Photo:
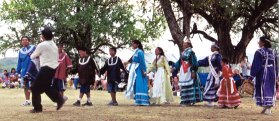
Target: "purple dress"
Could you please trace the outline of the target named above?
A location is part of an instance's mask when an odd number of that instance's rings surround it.
[[[210,67],[210,72],[207,78],[206,84],[204,88],[204,101],[211,102],[215,102],[219,99],[218,98],[216,94],[218,89],[218,87],[215,87],[215,83],[219,83],[221,74],[220,73],[222,70],[221,62],[222,58],[222,55],[218,53],[220,52],[215,51],[212,55],[207,57],[203,59],[198,61],[198,66],[201,67]],[[209,61],[210,59],[210,63]],[[215,73],[217,74],[214,74]]]
[[[256,101],[256,104],[260,106],[274,106],[276,99],[276,92],[275,94],[276,88],[276,78],[278,73],[277,60],[276,56],[273,51],[272,49],[266,48],[261,48],[256,51],[254,57],[251,69],[251,73],[252,79],[255,78],[256,78],[255,82],[255,86],[254,97]]]

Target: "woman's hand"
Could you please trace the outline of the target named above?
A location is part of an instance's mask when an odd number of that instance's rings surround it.
[[[191,78],[194,79],[196,78],[196,73],[195,72],[191,72]]]
[[[125,65],[125,66],[129,64],[128,60],[127,62],[122,63]]]

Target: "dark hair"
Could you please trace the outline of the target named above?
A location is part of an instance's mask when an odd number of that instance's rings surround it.
[[[21,42],[23,38],[27,38],[28,41],[30,41],[30,38],[27,36],[22,36],[20,40]]]
[[[134,43],[138,45],[138,48],[142,50],[143,51],[144,51],[143,48],[142,44],[138,39],[137,41],[136,39],[131,42]]]
[[[157,48],[160,52],[159,58],[157,55],[155,59],[156,70],[157,72],[158,67],[157,62],[158,64],[158,60],[159,60],[161,56],[165,56],[164,53],[163,49],[161,47],[157,47]]]
[[[160,56],[161,55],[165,56],[163,49],[161,47],[157,47],[157,48],[160,52]]]
[[[90,50],[85,47],[77,47],[78,52],[79,50],[84,51],[88,54],[90,54]]]
[[[11,74],[14,69],[15,72],[15,68],[11,68]]]
[[[193,47],[192,43],[188,43],[191,48],[193,48]]]
[[[43,36],[46,40],[50,40],[54,37],[53,36],[52,32],[50,28],[46,27],[47,28],[43,28],[45,29],[41,31],[41,32]]]
[[[7,72],[6,68],[5,70],[2,71]]]
[[[271,39],[267,36],[262,36],[261,38],[260,36],[260,41],[264,43],[264,47],[267,48],[271,48],[272,46],[270,40]]]
[[[111,47],[110,50],[113,50],[116,54],[117,50],[115,47],[114,47]]]
[[[228,62],[229,62],[227,58],[222,58],[222,62],[225,62],[223,63],[228,64]]]
[[[168,61],[169,66],[173,66],[175,63],[172,61]]]
[[[62,43],[58,43],[57,46],[60,47],[64,47],[64,44]]]

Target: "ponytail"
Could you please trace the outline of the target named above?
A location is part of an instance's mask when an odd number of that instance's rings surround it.
[[[137,47],[142,50],[143,51],[144,51],[143,46],[141,42],[139,40],[135,39],[136,40],[131,41],[139,46]]]

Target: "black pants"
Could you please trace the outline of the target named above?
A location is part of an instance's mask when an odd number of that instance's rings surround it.
[[[43,66],[45,67],[41,67],[41,68],[39,71],[35,80],[32,84],[31,88],[32,94],[32,104],[34,108],[34,110],[38,111],[42,111],[41,99],[41,95],[42,93],[46,93],[47,96],[54,102],[60,103],[63,102],[63,98],[58,91],[58,90],[51,88],[51,83],[54,76],[56,70],[51,68],[47,66]]]
[[[244,80],[242,79],[238,80],[235,82],[235,84],[237,88],[237,91],[241,85],[242,85]]]

